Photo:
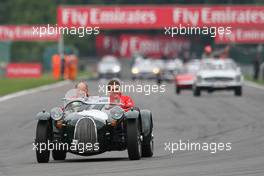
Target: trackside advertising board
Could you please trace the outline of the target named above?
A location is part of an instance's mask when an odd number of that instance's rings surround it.
[[[130,57],[136,53],[154,57],[160,57],[164,55],[170,56],[174,56],[178,54],[182,51],[190,49],[191,43],[189,39],[185,37],[170,38],[163,35],[151,35],[143,34],[139,35],[125,34],[118,36],[105,35],[101,34],[96,37],[96,49],[98,55],[113,54],[122,57]]]
[[[247,29],[240,28],[236,29],[233,29],[231,34],[229,35],[217,35],[215,39],[215,42],[218,43],[229,43],[231,42],[236,43],[255,44],[264,43],[264,30],[262,29]]]
[[[11,63],[7,65],[6,70],[6,77],[9,78],[37,78],[41,77],[42,73],[42,65],[39,63]]]
[[[23,25],[19,26],[15,25],[0,25],[0,41],[57,41],[59,38],[59,34],[53,31],[48,31],[46,30],[46,26],[41,26],[37,25],[35,26]],[[45,30],[45,31],[43,30],[44,28]]]
[[[264,29],[264,6],[211,6],[191,6],[169,5],[157,6],[159,5],[144,5],[140,6],[59,6],[57,14],[58,25],[68,27],[73,26],[77,27],[84,26],[99,27],[102,29],[161,29],[167,26],[174,26],[180,24],[184,26],[215,26],[213,27],[222,26],[230,26],[233,28],[243,27],[260,28]]]

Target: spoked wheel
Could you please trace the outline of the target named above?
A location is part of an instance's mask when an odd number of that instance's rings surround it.
[[[141,158],[142,152],[141,137],[139,123],[138,119],[134,119],[132,120],[128,120],[127,123],[127,145],[128,155],[130,160],[139,160]]]
[[[51,130],[50,123],[47,121],[40,121],[42,120],[38,121],[36,132],[36,138],[35,142],[38,146],[38,150],[37,148],[36,153],[37,161],[40,163],[47,163],[49,160],[50,155],[50,151],[48,149],[48,141],[50,138]],[[45,148],[41,148],[40,146],[45,146]]]

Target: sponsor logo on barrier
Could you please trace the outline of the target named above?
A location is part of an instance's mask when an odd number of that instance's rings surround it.
[[[196,26],[203,27],[201,26],[228,27],[226,26],[235,27],[247,27],[249,26],[257,28],[263,28],[264,24],[264,6],[190,6],[181,6],[165,5],[161,6],[149,5],[143,5],[141,6],[69,6],[62,6],[58,8],[58,24],[64,26],[99,26],[103,29],[161,29],[167,26],[176,26],[180,24],[184,26]]]
[[[237,43],[251,43],[253,44],[264,43],[264,31],[261,29],[247,29],[240,28],[236,29],[233,29],[231,34],[228,35],[228,34],[217,35],[215,39],[215,42],[218,43],[228,43],[232,42]]]
[[[37,35],[36,32],[35,28],[36,29],[44,27],[45,26],[31,26],[23,25],[19,26],[11,25],[8,25],[4,26],[0,26],[0,41],[57,41],[59,38],[59,34],[57,33],[51,32],[46,32],[41,35]]]
[[[116,36],[99,35],[96,39],[96,47],[98,55],[102,55],[112,53],[118,56],[125,57],[131,57],[134,53],[138,53],[143,54],[148,56],[159,57],[165,55],[169,55],[174,56],[178,53],[183,50],[187,50],[190,48],[191,44],[190,40],[186,38],[182,37],[173,38],[162,35],[136,35],[122,34],[124,35]]]
[[[38,63],[11,63],[7,65],[6,70],[6,77],[11,78],[37,78],[41,76],[42,74],[42,65]]]

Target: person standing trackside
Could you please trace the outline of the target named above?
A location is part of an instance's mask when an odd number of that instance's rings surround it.
[[[202,59],[212,58],[213,57],[212,48],[210,45],[208,45],[204,47],[204,53],[202,55]]]
[[[253,78],[254,80],[258,80],[259,76],[260,67],[261,61],[261,57],[260,53],[257,53],[257,54],[253,61],[253,67],[254,73]]]

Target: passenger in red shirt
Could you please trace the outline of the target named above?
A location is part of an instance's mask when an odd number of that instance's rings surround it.
[[[134,102],[131,97],[127,96],[122,94],[121,89],[121,85],[119,81],[117,80],[111,80],[108,84],[108,91],[111,103],[118,103],[122,104],[121,107],[126,111],[127,111],[131,108],[134,107]]]

